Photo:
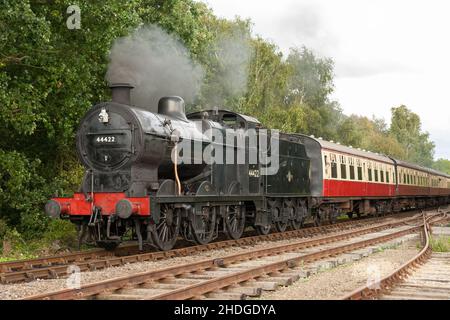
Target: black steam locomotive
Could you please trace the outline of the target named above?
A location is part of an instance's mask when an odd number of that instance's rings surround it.
[[[130,86],[126,84],[112,85],[112,102],[101,103],[91,108],[81,121],[77,136],[77,150],[80,159],[87,169],[80,191],[69,198],[54,198],[46,204],[46,213],[53,217],[67,218],[78,226],[80,241],[93,240],[100,246],[112,248],[119,244],[125,237],[138,239],[140,245],[147,242],[163,250],[171,249],[180,235],[187,240],[202,244],[208,243],[222,232],[232,239],[240,238],[246,225],[251,225],[261,234],[268,234],[273,224],[278,231],[285,231],[289,224],[295,228],[300,228],[306,217],[309,188],[309,173],[310,163],[299,137],[282,134],[276,137],[278,151],[270,150],[270,144],[274,139],[271,132],[266,130],[260,135],[261,125],[256,119],[230,111],[214,109],[185,115],[184,101],[179,97],[164,97],[159,100],[158,113],[130,105]],[[262,175],[262,166],[257,159],[262,157],[258,149],[263,141],[268,148],[264,155],[276,156],[280,164],[276,174]],[[213,130],[225,137],[232,132],[236,133],[231,142],[239,140],[243,143],[230,143],[230,139],[215,141],[204,133]],[[181,157],[181,144],[185,149],[199,149],[181,163],[172,156]],[[211,154],[224,160],[211,162],[204,158],[205,149],[212,148]],[[251,137],[244,133],[250,130],[257,134]],[[247,160],[251,155],[254,159],[253,164]]]
[[[450,176],[383,156],[298,134],[286,134],[264,129],[255,118],[225,110],[213,109],[185,115],[184,101],[179,97],[164,97],[160,99],[157,113],[129,104],[132,87],[126,84],[112,85],[112,102],[101,103],[92,107],[81,121],[77,136],[77,149],[79,157],[87,170],[80,191],[67,198],[55,197],[46,204],[46,213],[51,216],[69,219],[78,226],[80,242],[91,241],[104,248],[113,248],[125,239],[137,239],[141,248],[146,242],[162,250],[171,250],[179,236],[199,244],[208,243],[223,232],[231,239],[240,238],[247,226],[251,226],[261,234],[268,234],[273,226],[279,233],[289,228],[300,229],[307,218],[311,218],[317,224],[326,221],[333,222],[341,214],[378,214],[410,208],[449,203]]]

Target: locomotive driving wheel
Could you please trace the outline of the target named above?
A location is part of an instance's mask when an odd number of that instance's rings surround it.
[[[217,212],[217,207],[210,207],[204,206],[201,210],[200,214],[194,214],[194,216],[190,223],[191,231],[193,236],[196,243],[201,244],[206,244],[210,242],[213,238],[215,232]]]
[[[153,242],[159,249],[164,251],[172,249],[177,239],[179,232],[181,220],[181,209],[172,207],[166,204],[162,204],[160,210],[160,219],[158,224],[153,228],[152,237]]]
[[[288,223],[287,219],[284,219],[282,209],[278,206],[273,206],[271,209],[272,213],[272,217],[276,217],[275,223],[275,229],[279,232],[285,232],[287,228],[288,224]],[[287,208],[283,208],[285,211]]]
[[[306,213],[306,209],[303,203],[299,202],[297,206],[292,207],[292,213],[293,215],[291,217],[290,222],[292,229],[297,230],[302,228],[305,220]]]
[[[265,225],[261,225],[255,226],[256,230],[259,235],[265,235],[269,234],[269,233],[271,229],[271,225],[269,224]]]
[[[224,218],[225,229],[227,236],[231,239],[238,239],[242,236],[245,226],[246,219],[245,218],[245,207],[237,205],[230,205],[226,207],[226,212]]]

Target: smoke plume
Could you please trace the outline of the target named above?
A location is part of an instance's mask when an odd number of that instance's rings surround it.
[[[209,51],[215,56],[219,67],[213,79],[218,92],[210,93],[208,104],[220,105],[225,103],[227,98],[237,98],[243,95],[247,91],[247,87],[249,66],[251,60],[252,50],[250,43],[249,35],[238,29],[230,33],[224,33],[219,36]]]
[[[110,83],[130,83],[135,87],[132,91],[131,98],[132,104],[156,112],[159,99],[164,96],[173,95],[181,96],[188,103],[193,102],[200,89],[204,76],[204,71],[202,67],[191,59],[188,51],[180,41],[157,26],[151,25],[138,29],[130,35],[116,40],[110,52],[110,61],[105,79]]]
[[[218,52],[218,59],[222,66],[223,72],[222,76],[223,78],[223,83],[231,95],[238,95],[242,94],[246,91],[247,87],[248,69],[251,57],[251,50],[249,40],[245,35],[239,32],[234,32],[233,34],[220,37],[217,42]]]

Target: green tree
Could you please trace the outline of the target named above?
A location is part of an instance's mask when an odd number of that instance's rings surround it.
[[[449,160],[441,158],[437,160],[436,160],[433,165],[433,168],[437,170],[445,173],[450,174],[450,160]]]
[[[434,146],[435,146],[433,142],[429,140],[429,134],[426,132],[422,132],[421,127],[421,121],[419,116],[408,109],[406,106],[403,105],[398,107],[392,108],[392,118],[390,132],[405,149],[405,160],[422,165],[430,167],[433,165]]]
[[[334,64],[332,60],[328,58],[322,59],[315,56],[312,51],[308,50],[305,46],[300,49],[296,48],[291,49],[286,61],[291,71],[288,85],[289,93],[288,99],[297,101],[302,104],[304,103],[312,107],[320,107],[325,105],[328,101],[329,95],[333,92],[334,88],[333,80],[334,76],[333,71]]]
[[[266,112],[268,108],[281,106],[285,104],[285,99],[287,91],[287,81],[289,74],[289,70],[287,66],[283,61],[282,53],[278,51],[278,47],[274,44],[266,41],[258,37],[252,40],[253,56],[249,68],[247,93],[243,102],[241,103],[240,110],[256,116]]]
[[[80,119],[92,104],[110,99],[104,78],[108,60],[108,53],[114,40],[129,33],[142,23],[157,23],[178,36],[195,56],[201,56],[206,51],[207,41],[211,36],[206,23],[212,16],[211,11],[203,4],[188,0],[157,1],[143,0],[120,1],[116,0],[105,2],[100,1],[80,0],[76,2],[81,10],[81,29],[68,29],[66,23],[69,16],[65,11],[74,1],[64,0],[51,1],[33,0],[0,0],[0,108],[0,164],[1,176],[0,217],[31,235],[40,233],[45,229],[47,221],[43,214],[43,204],[54,192],[65,193],[77,190],[83,170],[79,164],[75,152],[75,132]]]

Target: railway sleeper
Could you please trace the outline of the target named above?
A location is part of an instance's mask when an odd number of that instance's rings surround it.
[[[423,300],[427,299],[436,300],[445,300],[449,299],[448,292],[446,293],[434,292],[416,291],[410,290],[405,290],[397,289],[397,288],[393,290],[388,295],[381,297],[383,298],[385,297],[389,299],[396,299],[400,298],[401,299],[418,299]]]
[[[257,297],[261,296],[262,290],[261,288],[257,287],[246,287],[241,285],[237,285],[235,286],[234,286],[227,288],[226,289],[227,292],[233,292],[242,293],[250,297]]]
[[[229,292],[228,290],[226,291],[220,291],[208,293],[206,295],[207,299],[210,298],[210,299],[227,300],[242,300],[246,299],[247,295],[245,293],[241,292]]]
[[[281,284],[277,281],[261,280],[256,280],[254,281],[248,281],[243,283],[242,286],[247,287],[260,288],[261,290],[268,291],[276,291],[280,285]]]
[[[445,287],[441,286],[432,286],[429,284],[423,283],[425,284],[419,285],[414,285],[407,283],[399,285],[398,289],[409,290],[413,290],[427,292],[437,292],[446,293],[449,298],[450,298],[450,288],[449,286]]]

